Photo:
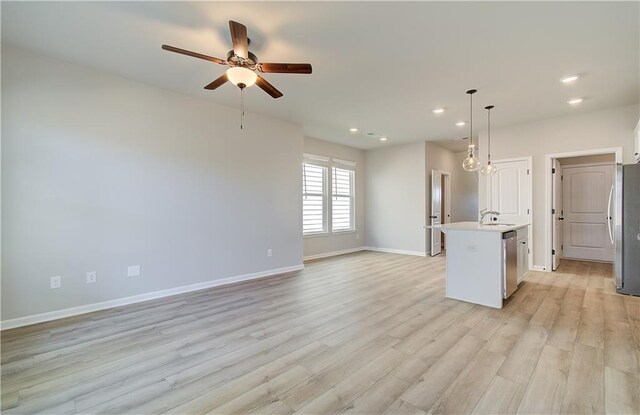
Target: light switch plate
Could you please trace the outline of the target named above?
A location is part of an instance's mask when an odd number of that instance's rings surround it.
[[[50,278],[50,288],[52,289],[56,289],[61,288],[61,276],[53,276],[51,277]]]
[[[132,266],[128,266],[128,277],[133,277],[140,276],[141,272],[141,268],[140,265],[136,265]]]
[[[96,283],[97,281],[97,272],[95,271],[91,271],[86,273],[86,283],[89,284]]]

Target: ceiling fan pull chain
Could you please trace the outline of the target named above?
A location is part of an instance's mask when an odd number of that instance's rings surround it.
[[[242,131],[243,130],[243,126],[244,110],[244,88],[242,88],[241,91],[241,121],[240,125]]]

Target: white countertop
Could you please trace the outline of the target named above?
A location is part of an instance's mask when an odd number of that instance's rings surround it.
[[[470,222],[459,222],[442,224],[440,227],[442,231],[446,233],[449,230],[477,231],[494,232],[498,232],[502,233],[523,228],[528,226],[528,224],[518,224],[498,225],[500,226],[492,225],[481,225],[477,222]]]

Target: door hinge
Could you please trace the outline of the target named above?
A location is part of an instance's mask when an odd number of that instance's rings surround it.
[[[561,248],[562,251],[564,248],[562,243]]]
[[[527,209],[527,214],[530,214],[530,209]]]
[[[556,169],[554,168],[552,168],[552,174],[555,174],[556,173]]]
[[[563,181],[563,175],[561,175],[561,181]]]
[[[527,170],[527,175],[531,174],[530,173],[530,171],[528,168]]]
[[[531,251],[528,247],[528,254],[532,253],[531,252]]]
[[[556,253],[555,249],[552,249],[552,255],[556,255]]]
[[[551,213],[554,214],[556,213],[556,210],[553,208],[552,207]]]

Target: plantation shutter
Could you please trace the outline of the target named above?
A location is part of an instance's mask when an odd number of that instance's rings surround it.
[[[328,170],[323,159],[316,157],[306,156],[303,165],[303,190],[302,194],[303,198],[303,234],[323,233],[327,231],[327,170]]]
[[[332,231],[340,231],[351,230],[355,228],[354,223],[354,178],[355,174],[354,170],[355,164],[351,162],[339,160],[334,160],[332,171],[332,196],[331,200],[332,208]]]

